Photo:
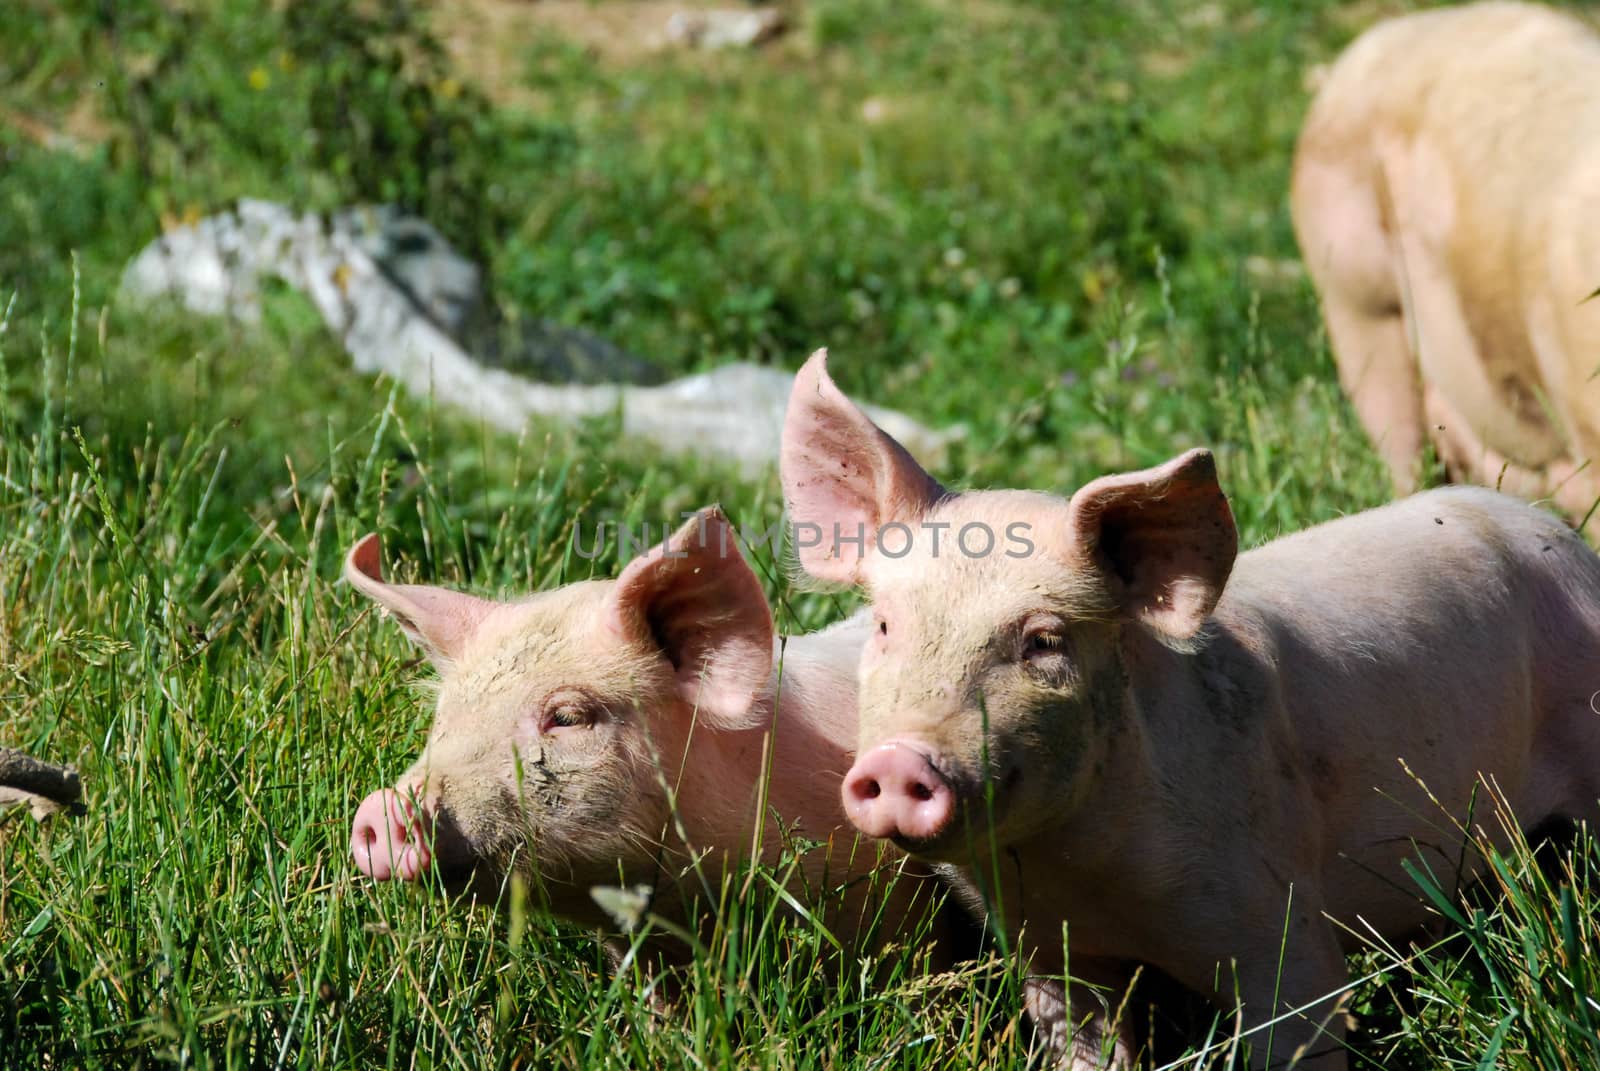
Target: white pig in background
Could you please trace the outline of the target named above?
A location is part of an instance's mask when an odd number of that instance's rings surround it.
[[[433,587],[383,581],[378,538],[370,534],[350,551],[344,573],[352,585],[382,606],[439,670],[437,713],[425,750],[396,786],[367,795],[353,819],[352,850],[357,866],[373,879],[419,881],[431,871],[448,890],[472,890],[492,901],[512,871],[535,882],[552,913],[578,922],[615,929],[591,896],[591,887],[645,884],[655,891],[650,911],[682,926],[692,922],[691,899],[717,890],[725,868],[744,862],[758,846],[760,861],[776,865],[790,835],[825,843],[805,854],[789,890],[801,900],[827,904],[825,920],[847,948],[879,916],[881,938],[906,937],[943,890],[917,865],[889,880],[907,861],[861,841],[844,816],[838,789],[856,741],[854,672],[869,623],[861,616],[782,644],[780,676],[772,618],[760,584],[738,550],[734,530],[715,507],[690,520],[664,544],[628,564],[617,580],[581,582],[507,603]],[[953,908],[936,921],[936,941],[954,936]]]
[[[1401,866],[1416,857],[1450,888],[1470,821],[1492,829],[1491,800],[1500,795],[1523,826],[1594,815],[1600,779],[1600,558],[1553,515],[1483,488],[1445,488],[1313,528],[1237,556],[1237,531],[1210,454],[1196,449],[1153,469],[1094,480],[1068,499],[1030,491],[947,492],[836,388],[819,351],[799,373],[785,426],[781,475],[806,571],[825,580],[866,586],[875,621],[860,664],[860,756],[843,782],[845,805],[857,826],[923,858],[959,867],[973,903],[987,902],[1033,964],[1028,1006],[1061,1049],[1076,1057],[1101,1039],[1069,1038],[1090,1006],[1065,1012],[1063,934],[1073,977],[1114,981],[1134,963],[1151,963],[1230,1010],[1237,992],[1247,1027],[1285,1017],[1252,1037],[1255,1065],[1282,1065],[1298,1054],[1320,1071],[1345,1068],[1344,1019],[1332,998],[1350,981],[1344,957],[1367,931],[1401,937],[1430,918],[1421,892]]]
[[[1600,297],[1600,201],[1600,34],[1576,16],[1538,5],[1496,2],[1425,11],[1385,20],[1365,33],[1332,64],[1302,129],[1294,164],[1292,205],[1301,252],[1319,294],[1343,385],[1402,493],[1415,489],[1424,442],[1431,441],[1452,476],[1529,497],[1549,496],[1575,520],[1582,520],[1600,499]]]

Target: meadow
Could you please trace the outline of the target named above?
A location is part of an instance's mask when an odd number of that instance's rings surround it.
[[[940,474],[952,486],[1019,486],[1067,492],[1095,474],[1152,464],[1195,444],[1214,448],[1246,545],[1388,500],[1388,480],[1342,395],[1288,222],[1286,177],[1311,69],[1397,3],[1134,0],[817,0],[792,6],[792,30],[770,47],[716,54],[587,45],[554,17],[491,33],[496,10],[554,5],[580,21],[588,5],[477,0],[465,5],[9,0],[0,47],[0,743],[80,767],[88,812],[78,819],[0,818],[0,1068],[159,1067],[1025,1067],[1017,971],[1001,949],[958,974],[926,975],[914,947],[889,947],[876,962],[839,963],[831,936],[769,896],[729,889],[670,1018],[652,1012],[637,965],[613,973],[592,935],[520,908],[500,914],[361,879],[347,856],[354,804],[409,766],[430,722],[424,662],[337,577],[344,550],[372,530],[407,575],[487,593],[523,592],[616,571],[615,547],[589,561],[571,540],[600,522],[658,526],[711,501],[751,528],[780,519],[777,479],[745,480],[711,461],[665,461],[620,439],[607,421],[507,436],[354,370],[302,296],[276,291],[253,326],[118,301],[120,267],[164,227],[254,195],[313,209],[389,201],[417,210],[489,267],[501,309],[589,328],[676,374],[740,358],[792,368],[823,344],[845,391],[965,432]],[[1439,912],[1438,931],[1417,947],[1376,947],[1353,959],[1356,1066],[1384,1068],[1600,1067],[1596,850],[1583,835],[1536,857],[1527,845],[1492,857],[1487,887],[1459,896],[1417,866],[1415,891]],[[761,547],[753,556],[786,631],[838,620],[853,599],[799,591],[787,566]],[[1194,1066],[1239,1066],[1226,1019]]]

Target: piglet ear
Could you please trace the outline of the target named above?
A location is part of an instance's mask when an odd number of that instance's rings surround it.
[[[898,442],[880,429],[838,389],[827,372],[825,348],[814,353],[796,375],[785,419],[780,452],[781,478],[801,564],[808,573],[820,579],[845,583],[863,582],[863,565],[874,544],[875,535],[886,523],[916,523],[946,492]]]
[[[478,627],[497,604],[491,601],[433,586],[388,584],[382,579],[381,542],[376,533],[364,537],[348,552],[343,575],[351,585],[385,609],[411,640],[423,648],[441,669],[458,659]]]
[[[1068,505],[1071,540],[1079,552],[1105,574],[1124,611],[1168,641],[1180,643],[1193,637],[1216,606],[1237,555],[1238,537],[1230,506],[1218,482],[1214,458],[1208,450],[1196,449],[1158,466],[1143,471],[1102,477],[1082,487]]]
[[[666,541],[625,566],[611,594],[607,611],[609,627],[624,638],[659,649],[673,666],[680,694],[707,720],[726,728],[749,726],[764,714],[756,700],[768,685],[773,662],[773,622],[762,587],[738,549],[735,532],[719,508],[711,507],[696,514]]]

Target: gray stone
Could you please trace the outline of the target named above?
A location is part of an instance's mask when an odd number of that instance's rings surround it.
[[[617,418],[622,434],[672,455],[695,455],[728,462],[752,476],[775,465],[784,410],[793,377],[784,371],[737,362],[657,386],[635,382],[541,383],[514,372],[502,352],[483,359],[466,348],[456,331],[471,337],[484,319],[481,274],[426,223],[382,208],[342,212],[329,221],[267,202],[244,200],[234,210],[173,230],[146,247],[125,268],[121,290],[130,301],[174,299],[193,312],[258,321],[263,280],[277,278],[307,295],[361,372],[386,374],[413,392],[431,396],[495,426],[520,434],[534,418],[570,424],[593,418]],[[554,370],[573,376],[617,373],[623,351],[587,333],[555,324],[521,336],[519,368]],[[868,407],[874,419],[927,463],[936,465],[958,430],[932,431],[899,412]]]

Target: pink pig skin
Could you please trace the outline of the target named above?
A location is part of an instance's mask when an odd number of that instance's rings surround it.
[[[1307,270],[1319,293],[1341,381],[1400,492],[1414,490],[1425,443],[1431,443],[1453,479],[1490,485],[1527,498],[1549,497],[1576,522],[1588,516],[1600,495],[1600,300],[1589,300],[1600,281],[1600,36],[1591,20],[1542,4],[1494,2],[1452,6],[1385,19],[1361,35],[1329,68],[1303,125],[1295,156],[1291,197],[1295,228]]]
[[[1000,905],[993,917],[1034,959],[1029,1004],[1066,1061],[1088,1062],[1098,1028],[1072,1029],[1084,1013],[1060,988],[1064,932],[1070,940],[1071,976],[1114,982],[1134,963],[1150,963],[1230,1010],[1237,991],[1247,1027],[1284,1014],[1271,1033],[1252,1034],[1257,1067],[1301,1054],[1316,1069],[1344,1069],[1344,1017],[1329,997],[1349,981],[1344,956],[1364,931],[1400,938],[1431,917],[1421,892],[1400,865],[1419,856],[1448,889],[1458,860],[1474,861],[1458,822],[1496,830],[1491,808],[1498,797],[1526,830],[1551,819],[1594,817],[1600,773],[1600,558],[1550,514],[1482,488],[1444,488],[1279,539],[1239,556],[1233,519],[1209,453],[1196,449],[1153,469],[1094,480],[1068,499],[1020,490],[949,494],[833,386],[820,351],[799,373],[785,424],[781,472],[793,523],[870,534],[862,544],[825,541],[801,550],[802,563],[814,576],[867,587],[876,621],[860,666],[860,755],[842,790],[859,828],[963,874],[970,903]],[[998,533],[1025,523],[1032,553],[973,556],[933,548],[928,532],[981,524]],[[895,522],[921,534],[906,551],[903,535],[870,537]]]
[[[493,900],[512,871],[534,881],[543,904],[558,915],[605,929],[613,923],[591,898],[590,887],[647,884],[655,890],[650,910],[683,926],[696,917],[689,904],[704,888],[691,859],[717,890],[724,869],[755,856],[776,865],[788,834],[825,843],[807,854],[789,890],[803,901],[843,885],[824,920],[849,949],[879,916],[878,938],[899,937],[943,891],[929,869],[860,839],[841,810],[839,781],[852,762],[856,731],[854,672],[869,622],[860,616],[815,634],[777,640],[761,586],[741,556],[729,523],[714,507],[695,516],[665,544],[629,564],[618,580],[582,582],[507,603],[433,587],[384,582],[376,536],[368,536],[350,552],[345,575],[429,654],[439,670],[437,714],[423,755],[395,786],[371,793],[356,809],[351,848],[358,869],[374,879],[416,881],[433,875],[450,891],[472,891]],[[950,908],[935,922],[935,961],[944,965],[961,939],[960,909]],[[665,959],[682,959],[688,948],[660,942]]]

